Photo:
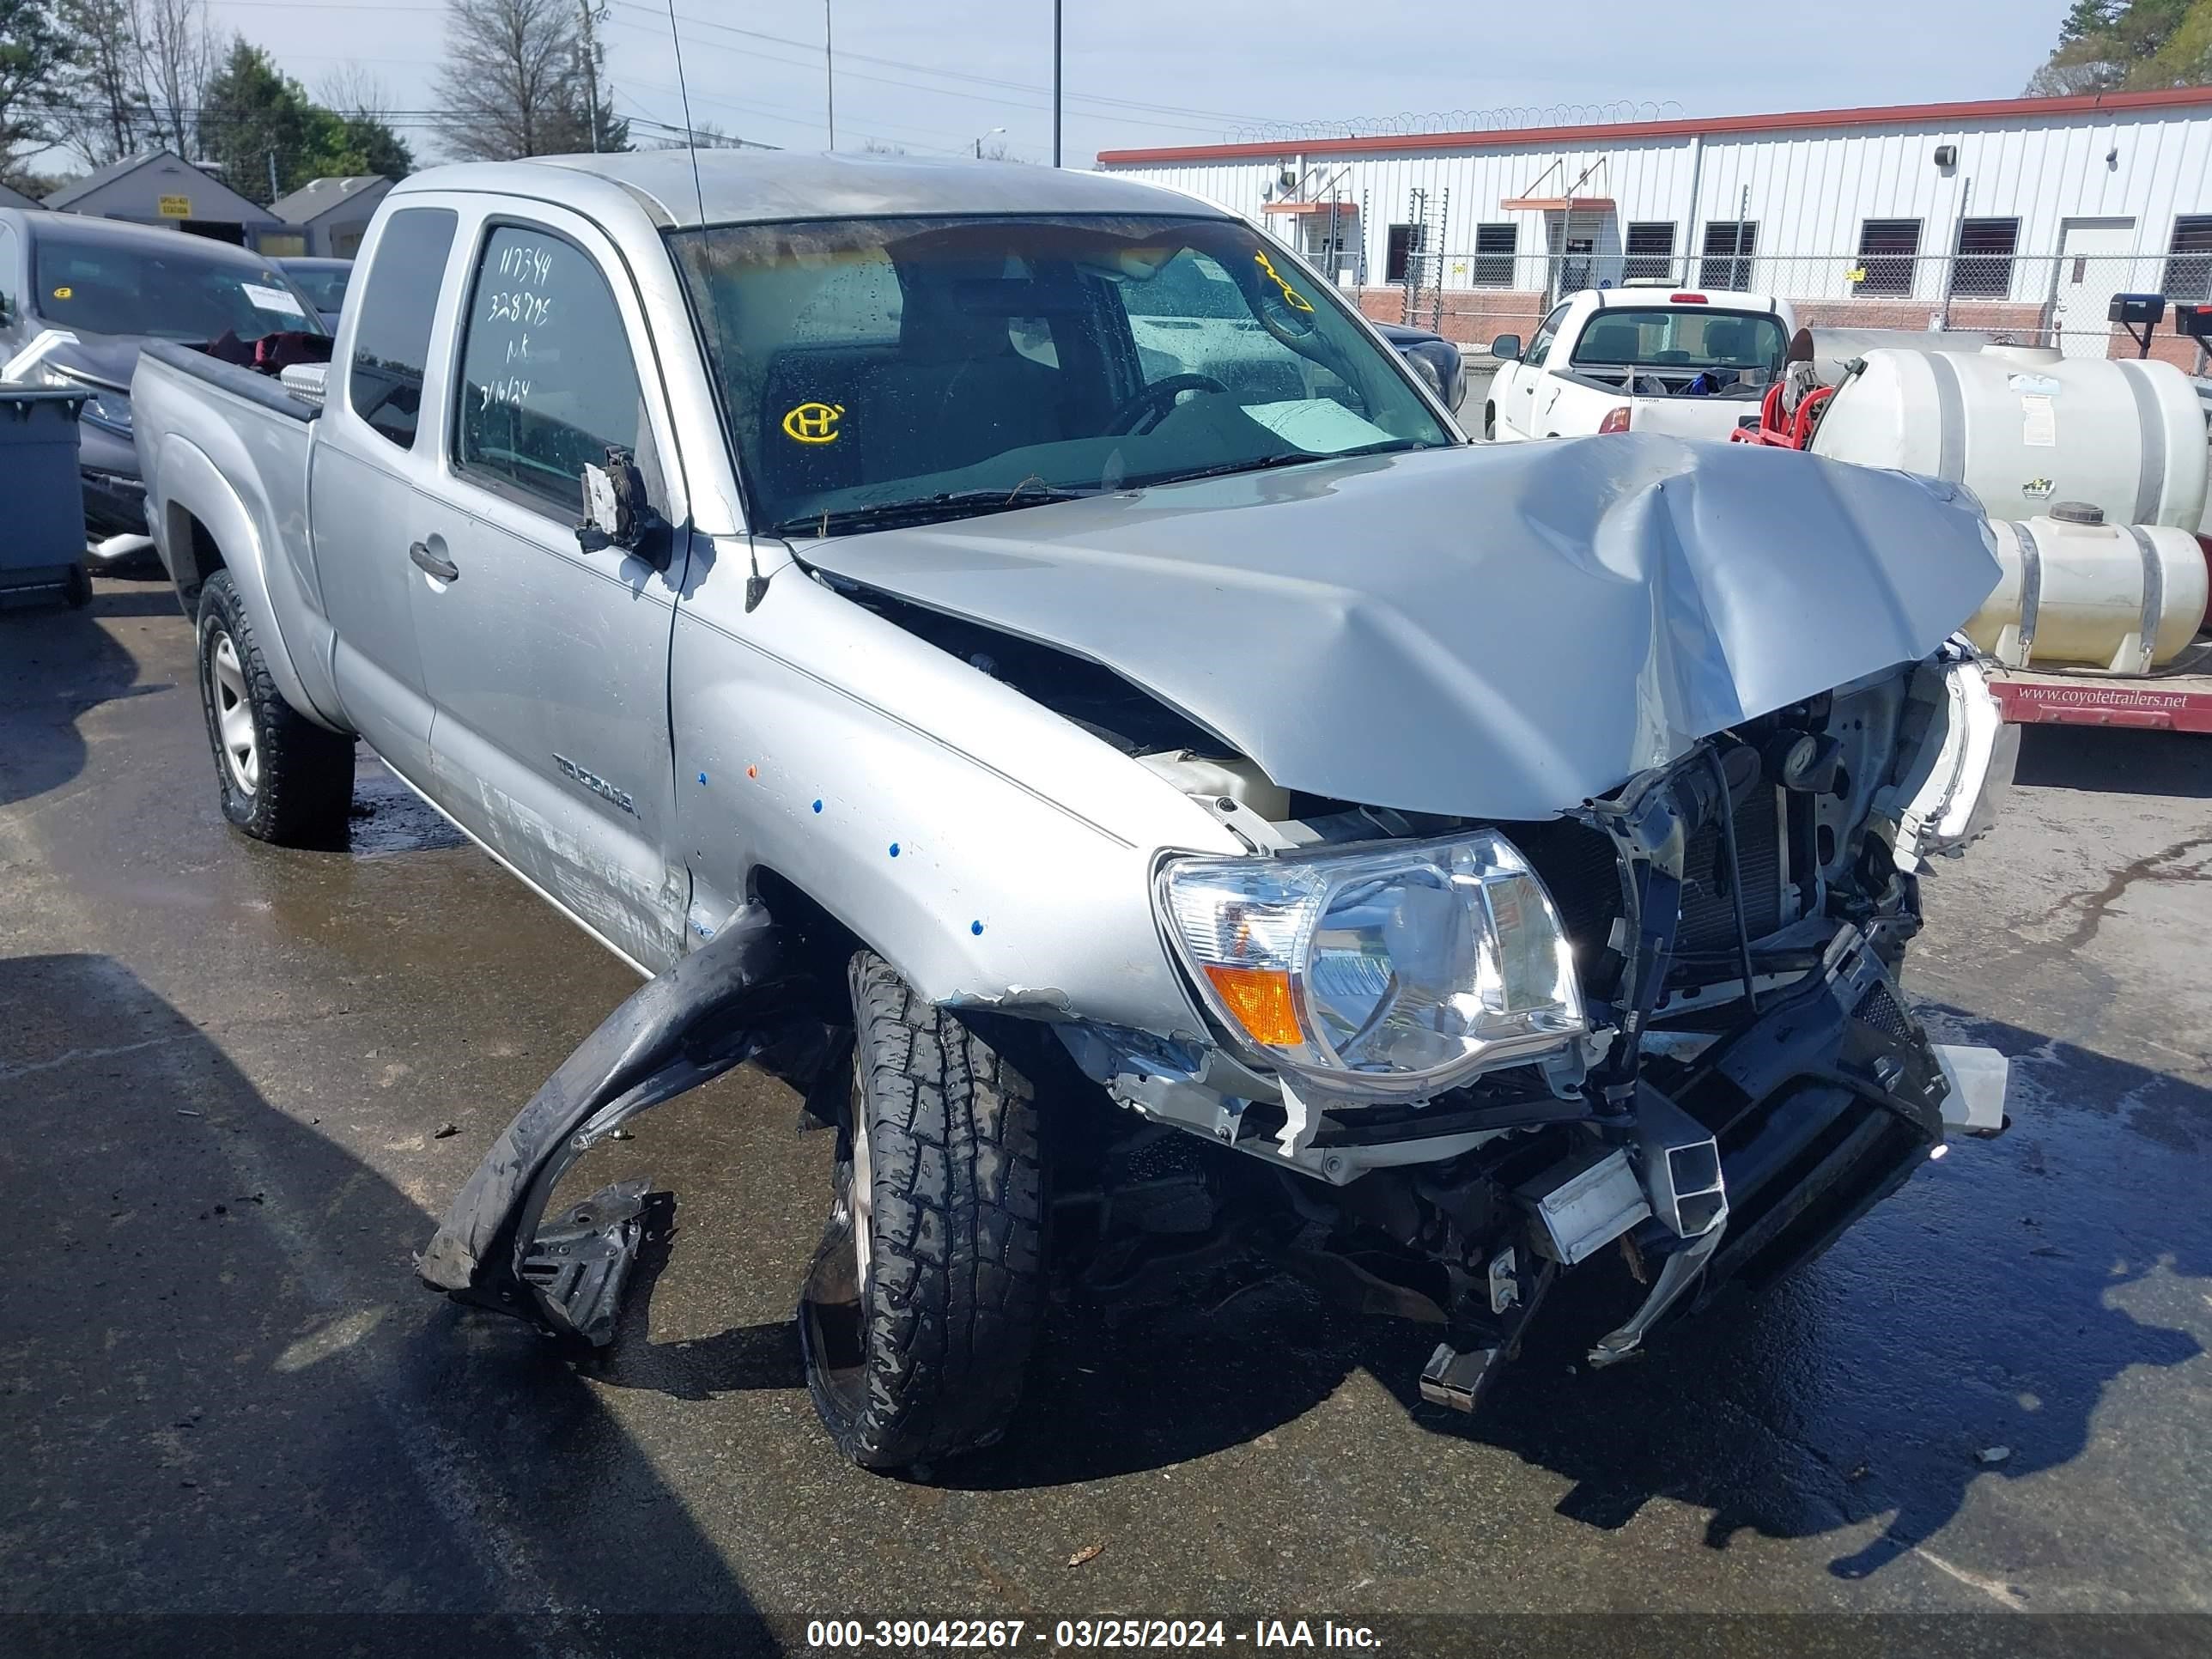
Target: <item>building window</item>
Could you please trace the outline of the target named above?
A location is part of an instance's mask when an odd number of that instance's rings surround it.
[[[1915,269],[1922,225],[1919,220],[1869,220],[1863,222],[1858,251],[1858,274],[1855,289],[1861,295],[1909,295],[1913,290]]]
[[[1632,222],[1626,227],[1623,278],[1624,282],[1649,281],[1665,283],[1672,280],[1676,226],[1672,222]]]
[[[2176,219],[2165,272],[2162,293],[2175,303],[2202,303],[2212,299],[2212,215],[2184,216]]]
[[[1705,289],[1749,290],[1758,229],[1756,222],[1707,222],[1698,283]]]
[[[1474,286],[1510,288],[1514,284],[1518,227],[1511,222],[1478,225],[1472,279]]]
[[[1968,219],[1962,222],[1948,289],[1953,295],[2004,298],[2009,295],[2020,222],[2017,218]]]
[[[1422,252],[1423,227],[1418,224],[1392,224],[1387,229],[1385,283],[1394,284],[1407,282],[1413,258]]]

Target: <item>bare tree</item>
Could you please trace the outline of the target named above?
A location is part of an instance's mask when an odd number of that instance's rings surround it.
[[[343,117],[375,120],[387,120],[392,106],[390,94],[381,78],[359,63],[349,62],[325,75],[317,84],[314,94],[320,104]]]
[[[194,124],[222,52],[208,22],[204,0],[139,0],[137,94],[155,142],[191,160],[198,147]]]
[[[576,0],[448,0],[446,60],[438,80],[439,98],[447,112],[438,128],[444,149],[457,160],[498,160],[585,149],[592,137],[586,112],[591,99],[579,70],[585,59]]]
[[[147,112],[139,100],[140,23],[137,0],[59,0],[53,9],[54,19],[69,43],[73,65],[62,86],[63,100],[53,124],[61,142],[81,155],[88,166],[97,168],[138,151],[148,131]]]

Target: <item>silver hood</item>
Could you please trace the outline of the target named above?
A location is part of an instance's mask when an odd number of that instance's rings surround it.
[[[1631,434],[1367,458],[1210,479],[810,544],[800,556],[834,575],[1097,659],[1218,734],[1285,787],[1397,809],[1505,819],[1549,817],[1679,755],[1702,736],[1931,652],[1972,614],[1999,576],[1978,509],[1951,486],[1794,453]]]

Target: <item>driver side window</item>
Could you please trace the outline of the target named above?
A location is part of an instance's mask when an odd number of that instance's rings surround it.
[[[610,446],[631,449],[651,486],[658,481],[644,398],[624,323],[611,291],[590,255],[562,236],[532,227],[494,227],[483,246],[472,286],[462,352],[455,460],[460,471],[499,492],[573,523],[580,514],[580,478],[585,465],[604,465]]]
[[[1569,307],[1565,303],[1557,307],[1544,319],[1526,355],[1526,361],[1530,367],[1540,368],[1543,366]]]

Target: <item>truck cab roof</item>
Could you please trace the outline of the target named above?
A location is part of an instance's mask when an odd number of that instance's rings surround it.
[[[1678,305],[1705,305],[1715,309],[1787,313],[1788,307],[1775,295],[1737,290],[1698,289],[1690,285],[1639,284],[1620,288],[1589,290],[1598,308],[1631,307],[1646,310]]]
[[[479,191],[575,202],[580,179],[601,179],[642,207],[657,228],[795,220],[1018,214],[1170,214],[1188,217],[1230,217],[1222,210],[1182,193],[1113,175],[969,160],[745,150],[665,150],[531,158],[525,161],[444,166],[412,175],[392,191],[393,198],[439,191]]]

